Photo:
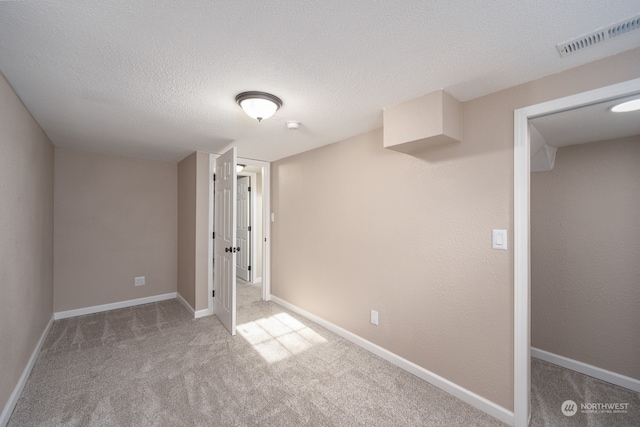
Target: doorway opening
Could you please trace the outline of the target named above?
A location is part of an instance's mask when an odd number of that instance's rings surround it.
[[[246,177],[250,179],[251,190],[246,193],[251,193],[250,200],[251,205],[250,214],[247,220],[246,228],[251,228],[251,241],[245,258],[239,260],[237,255],[243,252],[243,247],[236,254],[236,262],[242,261],[246,263],[246,267],[250,267],[250,276],[245,276],[240,279],[249,278],[247,282],[261,287],[260,294],[262,300],[270,300],[270,220],[270,163],[263,161],[238,157],[236,163],[244,165],[243,170],[236,174],[238,178]],[[208,280],[209,296],[208,305],[210,314],[215,314],[214,307],[214,276],[216,272],[214,243],[215,229],[215,205],[214,194],[215,184],[213,177],[215,172],[216,160],[221,155],[215,154],[210,154],[210,176],[211,174],[209,197],[209,271]]]
[[[237,229],[238,246],[247,250],[239,252],[237,259],[237,277],[246,282],[257,285],[262,283],[264,271],[263,257],[264,245],[263,184],[264,180],[262,168],[251,165],[246,165],[238,174]]]
[[[530,369],[530,198],[530,137],[529,120],[534,118],[569,110],[621,97],[640,92],[640,78],[625,82],[519,109],[514,111],[514,426],[519,427],[527,426],[530,414],[530,392],[531,388]]]

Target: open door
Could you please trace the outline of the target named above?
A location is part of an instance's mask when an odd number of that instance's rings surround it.
[[[214,253],[215,265],[214,280],[214,313],[229,331],[232,335],[236,335],[236,255],[238,249],[236,245],[236,206],[237,200],[236,148],[233,147],[216,159],[216,183],[214,193],[215,224]]]
[[[237,244],[239,252],[237,256],[236,272],[238,277],[243,280],[249,282],[251,281],[251,264],[250,266],[251,254],[251,194],[250,177],[246,176],[242,176],[237,178]]]

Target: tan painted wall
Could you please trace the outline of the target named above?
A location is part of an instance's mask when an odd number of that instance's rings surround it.
[[[412,156],[383,149],[381,129],[273,163],[272,208],[277,220],[272,225],[272,294],[363,337],[512,411],[513,405],[513,110],[640,76],[640,48],[597,62],[467,102],[463,106],[463,141]],[[509,252],[491,250],[491,228],[509,229]],[[371,308],[380,312],[380,326],[368,323]]]
[[[196,152],[181,161],[178,165],[178,280],[177,291],[191,307],[195,307],[195,237],[196,233],[195,224],[196,189]]]
[[[54,256],[54,311],[63,311],[157,295],[176,291],[177,265],[177,169],[175,164],[121,157],[104,156],[75,150],[55,149]],[[146,286],[134,287],[134,276],[146,276]]]
[[[558,149],[554,171],[531,174],[532,323],[532,346],[634,378],[640,378],[640,136],[630,138],[574,146]]]
[[[0,299],[0,412],[2,412],[53,312],[53,146],[2,75],[0,74],[0,284],[2,295]]]
[[[209,153],[195,152],[181,161],[178,165],[178,223],[178,248],[178,292],[196,311],[208,308],[208,273],[209,215]]]

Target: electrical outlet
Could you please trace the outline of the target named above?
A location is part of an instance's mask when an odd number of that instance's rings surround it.
[[[378,312],[374,310],[371,310],[371,323],[375,325],[378,325]]]
[[[140,277],[135,277],[134,282],[134,286],[142,286],[146,284],[146,281],[145,276],[138,276]]]

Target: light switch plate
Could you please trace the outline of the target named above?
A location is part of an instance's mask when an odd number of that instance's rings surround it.
[[[142,286],[146,284],[146,280],[145,276],[139,276],[134,278],[134,286]]]
[[[492,248],[499,250],[507,250],[507,230],[503,229],[493,229],[492,236]]]

